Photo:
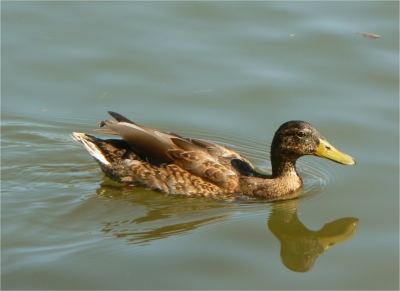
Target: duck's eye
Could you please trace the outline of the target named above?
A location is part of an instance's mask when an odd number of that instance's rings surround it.
[[[299,131],[297,134],[298,137],[305,137],[306,135],[306,133],[302,131]]]

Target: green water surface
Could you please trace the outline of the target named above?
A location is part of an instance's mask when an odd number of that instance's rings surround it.
[[[14,2],[2,1],[1,47],[1,289],[113,289],[377,289],[399,289],[399,2],[380,1],[372,2],[272,2]],[[116,111],[139,123],[191,137],[206,139],[229,146],[246,156],[262,171],[270,172],[269,149],[274,132],[285,121],[298,119],[310,122],[336,147],[354,157],[358,165],[344,166],[314,157],[302,157],[298,163],[299,172],[305,182],[304,191],[296,200],[270,203],[245,201],[219,201],[169,196],[144,189],[112,185],[85,149],[68,136],[72,131],[91,132],[101,120],[108,118],[107,110]],[[377,34],[378,38],[365,37],[362,33]]]

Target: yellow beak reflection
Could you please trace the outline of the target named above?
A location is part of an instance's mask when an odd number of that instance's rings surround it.
[[[341,152],[332,146],[329,142],[322,138],[320,138],[320,143],[317,150],[314,154],[314,155],[326,158],[338,163],[340,163],[346,165],[352,165],[356,164],[356,162],[353,158],[346,154]]]

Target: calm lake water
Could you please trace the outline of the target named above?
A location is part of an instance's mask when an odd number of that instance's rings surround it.
[[[399,2],[353,2],[2,2],[1,200],[1,289],[336,289],[399,289]],[[270,172],[269,147],[275,131],[284,121],[296,119],[309,121],[336,147],[354,157],[358,165],[349,167],[314,157],[303,157],[297,164],[305,183],[304,191],[297,199],[279,202],[221,201],[170,196],[139,188],[115,185],[108,180],[84,148],[68,136],[72,131],[91,132],[101,120],[108,118],[107,110],[116,111],[139,123],[191,137],[197,137],[229,146],[250,158],[260,171]],[[377,34],[379,38],[366,37],[362,33]]]

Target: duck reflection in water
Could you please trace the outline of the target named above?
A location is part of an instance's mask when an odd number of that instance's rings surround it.
[[[220,222],[229,218],[233,211],[237,211],[239,206],[241,212],[254,211],[253,207],[243,207],[237,202],[229,203],[221,202],[211,199],[185,198],[167,196],[155,192],[151,196],[147,191],[143,192],[136,188],[128,186],[118,187],[110,186],[105,183],[97,190],[97,195],[131,202],[136,209],[133,213],[133,219],[110,222],[106,222],[102,232],[124,239],[130,244],[146,245],[153,241],[187,233],[205,225]],[[279,241],[281,245],[280,254],[283,264],[289,269],[296,272],[307,272],[313,267],[317,258],[330,248],[353,237],[358,224],[358,219],[350,217],[341,218],[326,224],[318,231],[309,230],[299,219],[297,215],[297,208],[301,199],[296,198],[292,200],[282,200],[263,204],[272,207],[272,211],[268,219],[268,228]]]
[[[289,269],[296,272],[306,272],[313,268],[316,259],[322,254],[330,248],[353,237],[356,231],[359,219],[351,217],[341,218],[325,224],[321,229],[317,231],[309,230],[299,219],[297,215],[298,199],[293,200],[279,201],[274,202],[272,212],[268,220],[268,227],[270,230],[280,242],[281,246],[280,256],[284,265]]]

